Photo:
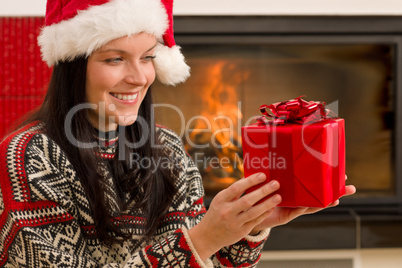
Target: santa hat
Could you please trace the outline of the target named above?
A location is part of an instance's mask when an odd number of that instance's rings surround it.
[[[62,61],[70,61],[81,55],[89,56],[96,50],[110,41],[122,37],[142,32],[146,32],[153,35],[160,41],[156,49],[156,57],[154,61],[157,77],[163,84],[174,85],[186,80],[190,73],[190,69],[174,39],[173,30],[173,0],[47,0],[46,23],[38,38],[43,60],[50,66]]]

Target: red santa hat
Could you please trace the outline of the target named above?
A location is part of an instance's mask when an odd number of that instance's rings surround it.
[[[38,39],[43,59],[50,67],[60,61],[70,61],[81,55],[89,56],[96,50],[107,43],[118,38],[142,32],[146,32],[155,36],[160,42],[156,49],[156,56],[154,63],[158,80],[165,84],[175,85],[186,80],[190,74],[190,69],[174,39],[173,30],[173,0],[47,0],[46,23]]]

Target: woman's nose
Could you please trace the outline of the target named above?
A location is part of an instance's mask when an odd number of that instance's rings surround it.
[[[125,80],[127,83],[134,84],[140,86],[142,86],[146,84],[147,83],[147,79],[144,71],[139,64],[138,64],[128,67],[125,76]]]

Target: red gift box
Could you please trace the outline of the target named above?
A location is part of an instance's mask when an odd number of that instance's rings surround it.
[[[266,183],[272,180],[278,180],[281,186],[277,192],[282,196],[282,201],[279,206],[284,207],[325,207],[345,194],[345,143],[344,120],[337,118],[327,118],[327,113],[323,103],[305,101],[298,97],[297,99],[270,105],[264,105],[260,108],[264,115],[258,119],[258,123],[242,127],[242,139],[244,172],[245,178],[257,172],[264,172],[268,178],[264,183],[251,188],[248,192],[252,191]],[[267,113],[268,108],[273,115]],[[271,120],[265,118],[270,116]]]

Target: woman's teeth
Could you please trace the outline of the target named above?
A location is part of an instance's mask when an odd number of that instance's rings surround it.
[[[130,95],[126,94],[117,94],[111,93],[113,96],[121,100],[135,100],[137,98],[138,94],[138,93]]]

